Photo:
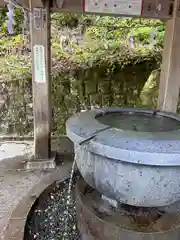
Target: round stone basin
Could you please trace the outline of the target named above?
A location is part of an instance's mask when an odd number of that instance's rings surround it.
[[[126,204],[138,206],[153,207],[157,207],[169,205],[180,200],[180,119],[178,115],[148,110],[116,108],[110,108],[106,109],[97,109],[90,111],[80,113],[72,117],[67,121],[66,128],[68,137],[74,142],[75,154],[75,159],[79,169],[86,182],[105,196]]]

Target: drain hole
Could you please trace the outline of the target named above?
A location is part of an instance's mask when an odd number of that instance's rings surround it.
[[[171,17],[173,13],[173,9],[174,5],[172,2],[169,7],[169,14]]]
[[[151,8],[152,4],[150,2],[148,5],[148,11],[151,11]]]

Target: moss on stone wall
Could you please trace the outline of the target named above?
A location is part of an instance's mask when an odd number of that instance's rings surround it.
[[[60,134],[64,134],[65,130],[64,125],[67,118],[74,112],[80,111],[82,109],[88,109],[92,106],[98,107],[119,106],[129,106],[136,107],[139,103],[139,96],[142,89],[148,77],[152,70],[156,68],[157,66],[155,61],[145,61],[135,65],[130,65],[122,70],[114,69],[114,72],[108,75],[103,68],[90,68],[85,71],[79,70],[74,72],[70,74],[65,73],[55,77],[52,82],[53,83],[52,87],[53,91],[52,97],[53,103],[53,132]]]
[[[65,132],[64,124],[67,118],[74,112],[80,111],[82,109],[90,109],[91,106],[98,107],[121,106],[141,106],[140,95],[142,89],[152,70],[153,70],[159,67],[161,60],[161,52],[154,49],[134,49],[134,50],[119,46],[115,51],[115,48],[104,51],[99,51],[99,55],[91,55],[83,61],[83,57],[78,59],[76,55],[76,61],[68,62],[64,61],[65,69],[62,65],[62,60],[54,66],[53,71],[52,87],[53,113],[53,132],[60,134],[64,134]]]
[[[143,88],[140,95],[140,98],[142,106],[151,107],[156,107],[157,98],[158,96],[158,91],[160,79],[160,69],[155,69],[157,70],[153,70],[150,75]]]
[[[151,71],[159,67],[161,59],[161,52],[156,49],[129,49],[120,45],[116,47],[114,46],[107,49],[100,49],[95,55],[94,50],[83,52],[78,50],[74,56],[68,55],[61,55],[53,61],[52,76],[52,96],[53,118],[53,133],[59,135],[65,133],[65,121],[71,114],[82,109],[88,109],[92,106],[98,107],[119,106],[140,106],[140,93]],[[9,82],[13,81],[13,85],[15,93],[1,118],[1,122],[8,124],[7,128],[22,134],[29,132],[33,133],[32,108],[28,106],[32,103],[31,82],[30,58],[24,57],[27,63],[22,68],[20,60],[18,67],[16,66],[16,71],[8,71],[2,72],[1,76],[6,80],[6,74]],[[5,61],[2,69],[6,69],[14,65],[15,57],[9,57],[7,66]],[[22,72],[25,68],[27,70]]]

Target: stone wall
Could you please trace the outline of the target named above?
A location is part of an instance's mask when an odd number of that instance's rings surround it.
[[[60,135],[65,134],[65,121],[72,113],[77,112],[83,109],[89,109],[92,107],[125,106],[140,106],[141,104],[139,98],[140,93],[151,71],[156,68],[156,62],[150,61],[145,61],[135,65],[131,65],[122,70],[116,70],[112,73],[107,74],[104,68],[91,68],[84,70],[72,71],[69,73],[65,72],[53,76],[52,81],[52,96],[53,118],[53,133],[56,135]],[[6,134],[9,133],[13,134],[17,133],[21,135],[26,134],[33,135],[33,124],[32,101],[32,84],[30,79],[28,80],[23,80],[8,82],[6,85],[9,92],[9,103],[5,108],[1,118],[1,131]]]

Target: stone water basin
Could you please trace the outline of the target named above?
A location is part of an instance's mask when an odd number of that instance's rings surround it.
[[[150,110],[117,108],[108,108],[104,109],[97,109],[77,114],[68,119],[66,127],[68,137],[74,142],[75,158],[78,167],[83,177],[88,184],[105,196],[120,202],[131,205],[145,207],[157,207],[169,205],[180,200],[180,117],[177,115]]]

